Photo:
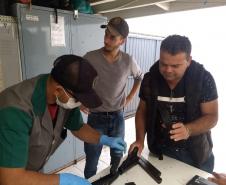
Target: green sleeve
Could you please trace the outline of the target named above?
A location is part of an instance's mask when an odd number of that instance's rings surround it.
[[[65,127],[70,130],[79,130],[83,125],[83,121],[81,113],[79,109],[80,108],[76,108],[74,109],[70,112],[69,117],[66,123]]]
[[[28,158],[29,136],[29,133],[32,127],[32,120],[30,116],[28,114],[21,110],[17,108],[13,107],[9,107],[1,109],[0,110],[0,152],[0,167],[12,167],[10,168],[26,167],[27,162]]]

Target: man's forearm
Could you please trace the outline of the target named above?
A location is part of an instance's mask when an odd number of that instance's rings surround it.
[[[136,133],[136,140],[139,141],[143,143],[144,141],[146,130],[146,117],[145,110],[140,106],[142,105],[139,105],[135,116]]]
[[[204,133],[208,131],[212,128],[217,124],[218,116],[215,114],[211,115],[212,114],[208,115],[205,115],[194,121],[190,123],[186,124],[187,128],[188,128],[191,135],[192,136],[198,135],[202,133]]]
[[[201,102],[200,107],[202,115],[198,119],[193,121],[190,123],[186,124],[186,128],[187,127],[189,131],[189,135],[193,136],[194,135],[198,135],[206,132],[215,126],[218,120],[218,101],[217,99],[209,102],[202,103]]]
[[[100,134],[99,132],[88,125],[86,124],[84,124],[82,128],[80,130],[76,131],[72,131],[72,134],[79,138],[81,140],[85,142],[94,144],[98,144],[100,139]]]
[[[142,81],[136,80],[135,80],[132,88],[130,92],[127,97],[127,100],[130,100],[128,101],[132,100],[132,99],[136,93],[140,86],[141,82]]]
[[[25,169],[15,168],[0,168],[0,185],[51,185],[59,185],[59,175],[48,175],[36,172],[24,170]]]

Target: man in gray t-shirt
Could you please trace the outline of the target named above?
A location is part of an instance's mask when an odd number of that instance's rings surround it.
[[[84,56],[96,70],[98,74],[98,78],[96,80],[94,88],[96,92],[101,99],[103,104],[99,107],[89,110],[84,107],[80,108],[84,112],[90,113],[88,117],[88,124],[102,133],[106,134],[111,137],[120,137],[124,138],[124,124],[123,109],[132,99],[140,85],[143,76],[141,71],[134,58],[120,50],[120,46],[124,43],[129,31],[129,27],[125,20],[119,17],[116,17],[111,19],[107,25],[103,25],[102,27],[106,28],[104,39],[104,48],[89,52]],[[86,162],[84,176],[88,178],[96,174],[97,166],[100,154],[102,149],[102,145],[96,145],[85,143]],[[111,157],[111,173],[114,173],[118,165],[123,154],[118,152],[117,150],[111,149],[110,153]],[[129,94],[126,97],[125,91],[127,79],[132,75],[134,79],[134,84]]]

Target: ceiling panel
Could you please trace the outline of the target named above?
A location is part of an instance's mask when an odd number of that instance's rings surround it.
[[[90,3],[94,10],[95,14],[100,14],[105,16],[109,18],[117,16],[122,16],[120,17],[128,18],[144,16],[167,13],[172,12],[189,10],[213,7],[222,6],[226,6],[226,0],[90,0]]]

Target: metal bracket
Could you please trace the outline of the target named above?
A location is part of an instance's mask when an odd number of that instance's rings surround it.
[[[93,182],[92,185],[109,185],[115,180],[119,177],[118,176],[122,174],[137,164],[141,166],[141,168],[145,171],[159,184],[162,182],[161,173],[157,168],[152,165],[149,161],[142,157],[138,157],[137,155],[138,149],[136,146],[133,151],[129,154],[127,158],[121,165],[118,169],[118,171],[114,174],[109,174]]]
[[[148,161],[145,158],[141,157],[138,162],[138,164],[152,177],[159,185],[162,181],[162,180],[160,176],[161,176],[161,172]]]

